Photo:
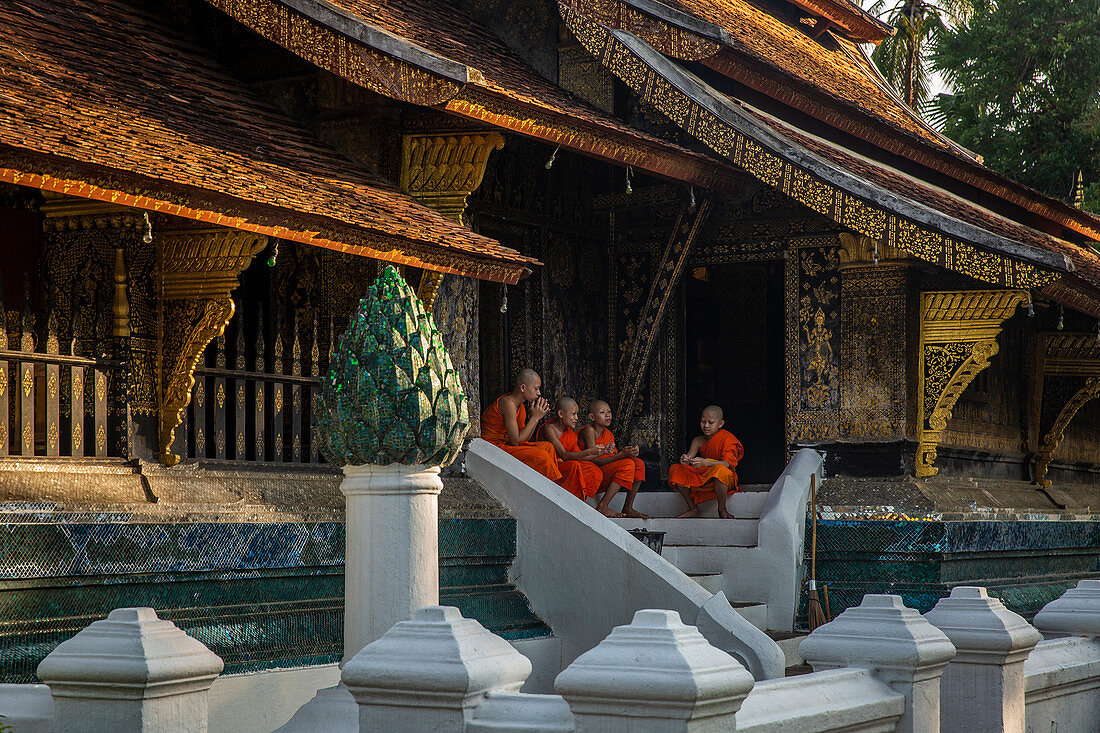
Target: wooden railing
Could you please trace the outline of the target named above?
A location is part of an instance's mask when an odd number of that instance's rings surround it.
[[[83,339],[76,333],[62,353],[55,318],[49,317],[44,351],[37,351],[32,316],[26,309],[13,332],[8,332],[6,316],[0,320],[0,368],[0,456],[93,457],[128,457],[129,442],[125,419],[110,413],[109,387],[118,388],[125,380],[124,362],[106,357],[110,343],[108,339]]]
[[[265,334],[262,319],[257,317],[252,339],[246,339],[244,318],[239,313],[229,328],[229,336],[223,335],[211,344],[195,373],[195,386],[185,420],[187,431],[187,457],[206,462],[238,462],[284,464],[323,464],[313,437],[311,427],[320,374],[327,369],[328,348],[321,349],[321,333],[315,316],[308,331],[299,328],[295,319],[289,338],[278,321],[269,336]],[[324,345],[333,344],[333,324],[330,318]],[[302,346],[308,338],[308,353]]]

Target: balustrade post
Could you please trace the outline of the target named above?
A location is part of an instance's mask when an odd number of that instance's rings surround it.
[[[1060,597],[1047,604],[1033,619],[1034,625],[1046,639],[1073,636],[1082,636],[1090,638],[1100,637],[1100,580],[1086,579],[1078,581],[1076,587],[1069,589]]]
[[[876,676],[905,697],[905,711],[896,726],[897,733],[938,733],[940,729],[940,678],[946,665],[955,656],[955,649],[945,634],[922,617],[916,610],[905,607],[899,596],[867,594],[860,606],[847,609],[834,620],[818,628],[800,644],[799,653],[816,671],[852,666],[872,668]]]
[[[82,733],[86,731],[140,731],[144,733],[207,733],[207,691],[223,667],[222,661],[201,643],[187,635],[170,622],[159,619],[152,608],[124,608],[112,611],[107,619],[94,622],[75,636],[57,646],[39,665],[37,674],[50,688],[55,704],[54,733]]]
[[[999,731],[1003,733],[1025,733],[1025,694],[1024,661],[1040,639],[1039,633],[1021,617],[1005,608],[999,600],[990,598],[983,587],[957,586],[947,598],[941,599],[933,609],[924,615],[925,619],[945,633],[957,650],[957,654],[944,671],[941,684],[941,733],[967,733],[971,731]]]

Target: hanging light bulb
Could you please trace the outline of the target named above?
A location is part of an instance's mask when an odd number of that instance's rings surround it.
[[[153,240],[152,225],[147,211],[143,215],[144,233],[142,239],[143,243],[150,244]]]
[[[1029,318],[1033,317],[1035,316],[1035,312],[1030,291],[1029,289],[1027,292],[1028,297],[1027,306],[1027,313]]]
[[[507,284],[503,284],[503,294],[502,303],[499,310],[502,314],[508,312]]]
[[[873,265],[876,266],[879,264],[879,257],[878,242],[876,239],[873,244]]]
[[[693,186],[691,186],[689,190],[689,210],[694,211],[697,205]]]
[[[1057,323],[1056,328],[1059,331],[1063,330],[1064,326],[1064,307],[1060,303],[1059,308],[1059,314]]]
[[[545,169],[549,171],[553,166],[556,160],[556,156],[560,150],[560,146],[557,146],[550,157],[544,165]]]
[[[278,255],[278,239],[274,239],[272,242],[272,250],[271,255],[267,258],[266,263],[268,267],[275,267]]]
[[[631,184],[632,169],[629,165],[627,168],[626,177],[625,193],[629,195],[633,193],[632,182]]]

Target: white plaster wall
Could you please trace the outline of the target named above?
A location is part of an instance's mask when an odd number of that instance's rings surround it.
[[[520,692],[527,693],[552,694],[554,690],[554,680],[563,668],[561,639],[557,637],[544,637],[540,638],[514,640],[510,642],[515,649],[528,658],[532,665],[532,672],[522,687]]]
[[[516,459],[479,438],[472,443],[467,455],[467,472],[511,511],[517,522],[517,556],[512,568],[513,581],[526,595],[534,609],[562,640],[562,661],[565,666],[606,637],[615,626],[628,624],[637,610],[657,608],[678,611],[685,623],[694,624],[701,608],[713,596],[666,560],[650,551],[627,532]],[[779,656],[778,669],[782,670],[782,653],[773,642],[746,622],[746,631],[737,633],[739,640],[752,635],[747,644],[760,649],[761,657]]]
[[[312,699],[318,690],[340,684],[340,671],[337,664],[272,670],[234,675],[224,675],[217,678],[208,692],[209,733],[270,733],[286,723],[300,707]]]
[[[1024,664],[1026,686],[1025,707],[1026,730],[1030,733],[1064,733],[1100,731],[1100,642],[1085,637],[1071,637],[1040,642],[1031,652]]]

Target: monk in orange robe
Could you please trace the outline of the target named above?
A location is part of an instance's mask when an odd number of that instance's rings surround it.
[[[591,460],[605,452],[604,447],[585,449],[579,443],[579,437],[575,430],[580,408],[572,398],[564,397],[558,400],[555,406],[557,418],[546,423],[540,428],[539,437],[553,445],[558,458],[562,461],[558,466],[563,477],[556,482],[582,501],[595,495],[602,480],[602,472]],[[604,508],[600,512],[608,516],[624,516]]]
[[[549,412],[549,404],[541,396],[541,378],[534,370],[525,369],[520,372],[512,391],[500,397],[481,414],[481,437],[517,458],[538,472],[554,481],[561,479],[562,475],[558,467],[559,461],[553,445],[547,442],[530,442],[541,418]],[[531,420],[527,422],[526,401],[531,401]]]
[[[597,509],[601,506],[606,508],[612,498],[624,488],[627,492],[623,507],[623,514],[628,517],[647,519],[651,517],[633,509],[633,502],[645,478],[645,464],[638,458],[639,446],[626,446],[620,449],[616,445],[615,439],[609,428],[612,417],[610,406],[604,400],[594,400],[589,407],[589,424],[581,430],[581,442],[587,449],[605,445],[605,454],[592,460],[600,468],[603,476],[599,489],[606,494]]]
[[[726,508],[727,493],[739,491],[735,468],[744,455],[743,446],[732,433],[723,429],[724,421],[722,408],[712,405],[703,410],[700,424],[703,435],[696,437],[692,442],[688,451],[681,456],[680,463],[670,467],[669,483],[683,496],[690,508],[678,517],[701,517],[698,505],[711,499],[717,499],[718,517],[723,518],[733,518]]]

